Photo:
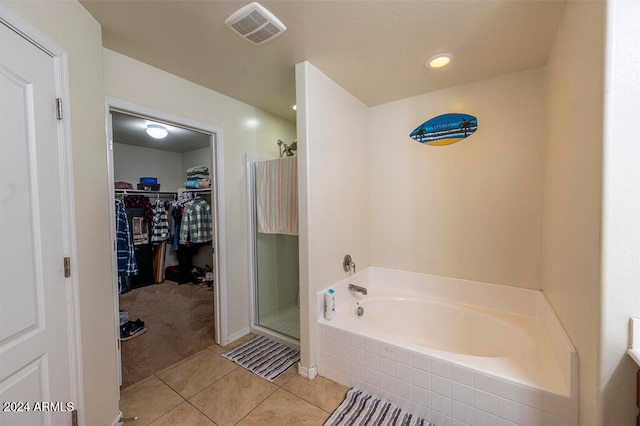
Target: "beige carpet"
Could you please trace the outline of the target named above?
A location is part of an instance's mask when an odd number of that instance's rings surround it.
[[[120,310],[129,312],[129,318],[133,321],[139,318],[145,323],[146,332],[127,341],[121,342],[123,385],[124,388],[214,344],[214,294],[204,286],[189,284],[179,285],[171,280],[163,283],[138,288],[119,296],[120,302]]]

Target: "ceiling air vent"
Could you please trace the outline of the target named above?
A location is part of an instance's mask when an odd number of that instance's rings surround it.
[[[273,39],[280,35],[286,28],[283,23],[264,7],[257,2],[253,2],[245,6],[234,13],[225,20],[225,24],[243,37],[255,44],[261,44]]]

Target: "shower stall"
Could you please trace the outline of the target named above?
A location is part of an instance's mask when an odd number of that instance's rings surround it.
[[[267,160],[247,157],[247,165],[250,227],[249,232],[252,271],[252,328],[287,340],[300,341],[299,278],[297,186],[297,157],[294,156]]]

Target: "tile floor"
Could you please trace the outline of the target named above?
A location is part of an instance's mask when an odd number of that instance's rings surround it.
[[[209,426],[252,425],[321,425],[344,398],[348,388],[321,377],[311,380],[298,376],[295,365],[272,382],[265,380],[221,356],[220,353],[254,336],[249,335],[224,348],[215,345],[121,390],[120,408],[124,418],[138,416],[138,421],[126,421],[124,425],[185,425]]]

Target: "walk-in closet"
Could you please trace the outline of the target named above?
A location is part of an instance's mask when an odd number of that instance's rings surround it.
[[[215,343],[215,282],[217,278],[215,172],[215,136],[131,113],[111,110],[113,187],[115,219],[115,261],[118,273],[117,296],[120,319],[120,342],[122,386],[126,387],[179,361]]]

